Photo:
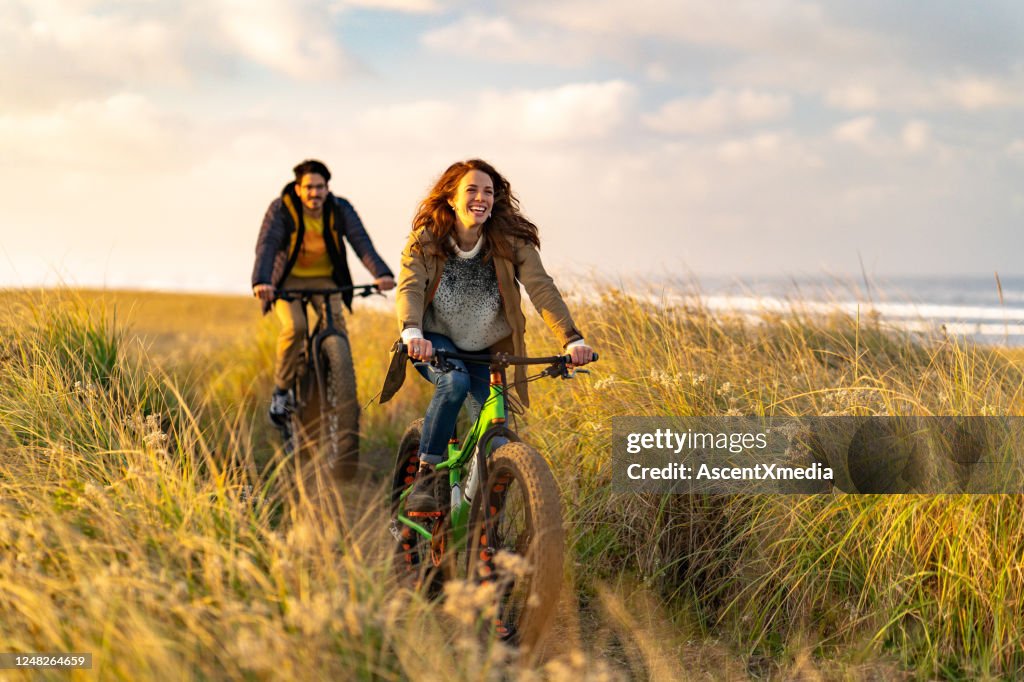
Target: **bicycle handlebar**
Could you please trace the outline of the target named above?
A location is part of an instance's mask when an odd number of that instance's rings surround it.
[[[472,353],[465,353],[435,349],[433,358],[456,359],[472,363],[505,366],[514,365],[552,364],[571,362],[571,356],[567,355],[540,357],[516,356],[505,353],[488,354]],[[590,362],[598,361],[598,353],[592,353]],[[406,344],[401,344],[401,351],[407,353],[408,349]]]
[[[351,291],[357,296],[362,297],[367,297],[374,294],[384,295],[376,284],[364,284],[362,285],[354,285],[325,289],[276,289],[274,293],[274,301],[279,299],[289,301],[293,301],[304,296],[321,295],[328,296]]]

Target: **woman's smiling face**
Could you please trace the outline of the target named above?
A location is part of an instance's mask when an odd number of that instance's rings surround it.
[[[449,199],[449,204],[453,209],[459,223],[466,228],[480,227],[489,217],[493,208],[494,196],[494,188],[492,179],[488,174],[479,170],[473,169],[466,172],[460,180],[456,189],[454,196]]]

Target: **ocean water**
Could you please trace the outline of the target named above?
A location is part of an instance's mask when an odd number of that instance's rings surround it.
[[[974,276],[894,277],[873,279],[826,277],[751,278],[735,277],[698,277],[692,281],[700,291],[705,305],[716,310],[728,310],[753,316],[766,311],[786,312],[795,306],[807,311],[826,313],[837,309],[852,315],[877,315],[884,324],[922,335],[947,334],[968,338],[986,344],[1024,346],[1024,277],[1018,276],[997,278],[993,275],[986,277]],[[692,290],[691,282],[679,283],[678,290]]]

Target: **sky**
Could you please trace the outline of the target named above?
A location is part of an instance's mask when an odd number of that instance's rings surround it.
[[[556,273],[609,276],[846,274],[901,275],[1024,274],[1024,4],[1009,0],[852,1],[524,0],[503,3],[450,0],[0,0],[0,286],[70,285],[248,292],[255,241],[264,212],[302,158],[321,158],[332,170],[331,190],[353,202],[384,259],[394,270],[417,205],[443,170],[455,160],[484,157],[509,179],[525,213],[540,227],[543,261]],[[350,258],[357,282],[370,277]]]

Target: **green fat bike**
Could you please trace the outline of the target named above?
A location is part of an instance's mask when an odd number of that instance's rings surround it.
[[[548,365],[534,377],[571,378],[579,371],[570,368],[568,356],[518,357],[505,354],[468,354],[438,350],[429,363],[441,371],[456,371],[447,360],[489,364],[491,389],[479,415],[463,439],[450,441],[447,460],[438,464],[435,492],[441,511],[430,513],[406,513],[405,504],[419,465],[418,455],[423,419],[415,420],[406,430],[399,445],[392,482],[390,531],[396,540],[395,565],[400,579],[438,597],[444,581],[462,575],[479,583],[494,583],[498,600],[496,619],[489,625],[500,638],[525,650],[533,649],[545,631],[557,603],[562,580],[565,539],[558,486],[546,461],[535,449],[520,440],[507,424],[506,398],[508,387],[505,369],[512,364]]]

